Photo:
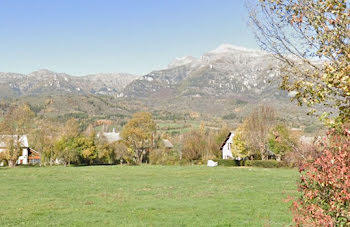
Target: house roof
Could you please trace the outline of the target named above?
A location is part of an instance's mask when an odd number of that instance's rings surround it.
[[[17,140],[17,138],[20,143],[21,143],[22,147],[29,147],[29,145],[27,135],[17,136],[19,135],[0,135],[0,147],[7,147],[6,142],[5,143],[6,139],[12,138],[11,137],[15,140]]]
[[[229,132],[227,136],[222,144],[220,148],[220,150],[222,150],[226,143],[229,139],[233,133],[234,132]]]
[[[165,147],[168,148],[173,148],[174,147],[172,143],[168,140],[166,139],[162,139],[163,142]]]

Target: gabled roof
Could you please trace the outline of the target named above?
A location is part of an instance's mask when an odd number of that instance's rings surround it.
[[[222,150],[226,143],[229,139],[231,136],[233,132],[229,132],[227,136],[222,144],[220,148],[220,150]]]
[[[19,135],[0,135],[0,147],[7,147],[5,140],[6,142],[6,140],[11,138],[12,136],[12,139],[17,140],[17,138],[20,143],[21,143],[22,147],[29,147],[29,145],[27,135],[17,136]]]
[[[170,141],[166,139],[162,139],[163,143],[166,148],[173,148],[174,146],[173,145]]]

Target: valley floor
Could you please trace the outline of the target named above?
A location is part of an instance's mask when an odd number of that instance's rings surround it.
[[[295,196],[296,192],[297,171],[292,169],[274,169],[222,167],[210,168],[203,166],[149,166],[111,166],[30,168],[18,167],[14,169],[0,168],[0,190],[1,194],[0,205],[0,226],[149,226],[285,226],[291,224],[292,217],[289,208],[290,204],[283,201],[290,195]]]

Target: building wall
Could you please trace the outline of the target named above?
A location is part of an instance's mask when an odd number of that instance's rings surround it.
[[[24,165],[28,164],[28,150],[29,149],[25,148],[22,150],[22,154],[23,155],[19,156],[17,163],[18,164],[24,164]]]
[[[23,148],[22,151],[21,157],[20,155],[16,163],[19,164],[29,164],[28,161],[28,148]],[[6,149],[0,148],[0,153],[6,151]],[[2,166],[1,164],[0,166]]]
[[[233,141],[234,133],[231,133],[230,138],[228,139],[223,147],[222,151],[222,155],[223,159],[231,159],[229,158],[233,159],[233,157],[231,149],[231,145]]]
[[[25,148],[22,150],[22,154],[18,159],[17,164],[26,164],[24,165],[28,164],[28,150],[29,149]]]

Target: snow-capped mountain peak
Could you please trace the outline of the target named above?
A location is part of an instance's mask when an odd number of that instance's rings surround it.
[[[239,51],[242,52],[252,52],[250,53],[259,52],[258,50],[251,49],[243,47],[237,46],[230,44],[223,44],[221,45],[215,49],[209,52],[210,53],[215,53],[217,54],[235,52]]]
[[[152,96],[157,97],[161,97],[174,95],[178,97],[196,95],[214,97],[221,96],[225,97],[229,96],[242,95],[246,97],[254,97],[266,94],[266,97],[276,93],[279,97],[276,75],[277,75],[276,67],[277,63],[276,60],[263,51],[249,49],[228,44],[223,44],[214,50],[206,53],[198,59],[193,57],[188,56],[181,58],[176,58],[173,62],[169,64],[169,68],[152,72],[144,76],[140,80],[136,80],[129,84],[124,90],[124,94],[128,97],[147,97]],[[276,83],[269,83],[273,81]]]
[[[199,65],[211,64],[210,63],[210,62],[215,61],[224,57],[225,58],[229,56],[237,56],[237,54],[242,55],[246,55],[250,57],[265,54],[263,51],[237,46],[230,44],[223,44],[221,45],[215,49],[206,53],[202,56],[199,59],[192,56],[177,57],[168,65],[167,69],[185,65],[191,65],[191,67],[195,67]]]
[[[168,66],[168,68],[171,68],[183,65],[192,64],[197,63],[198,61],[198,59],[192,56],[187,56],[183,57],[175,58]]]

